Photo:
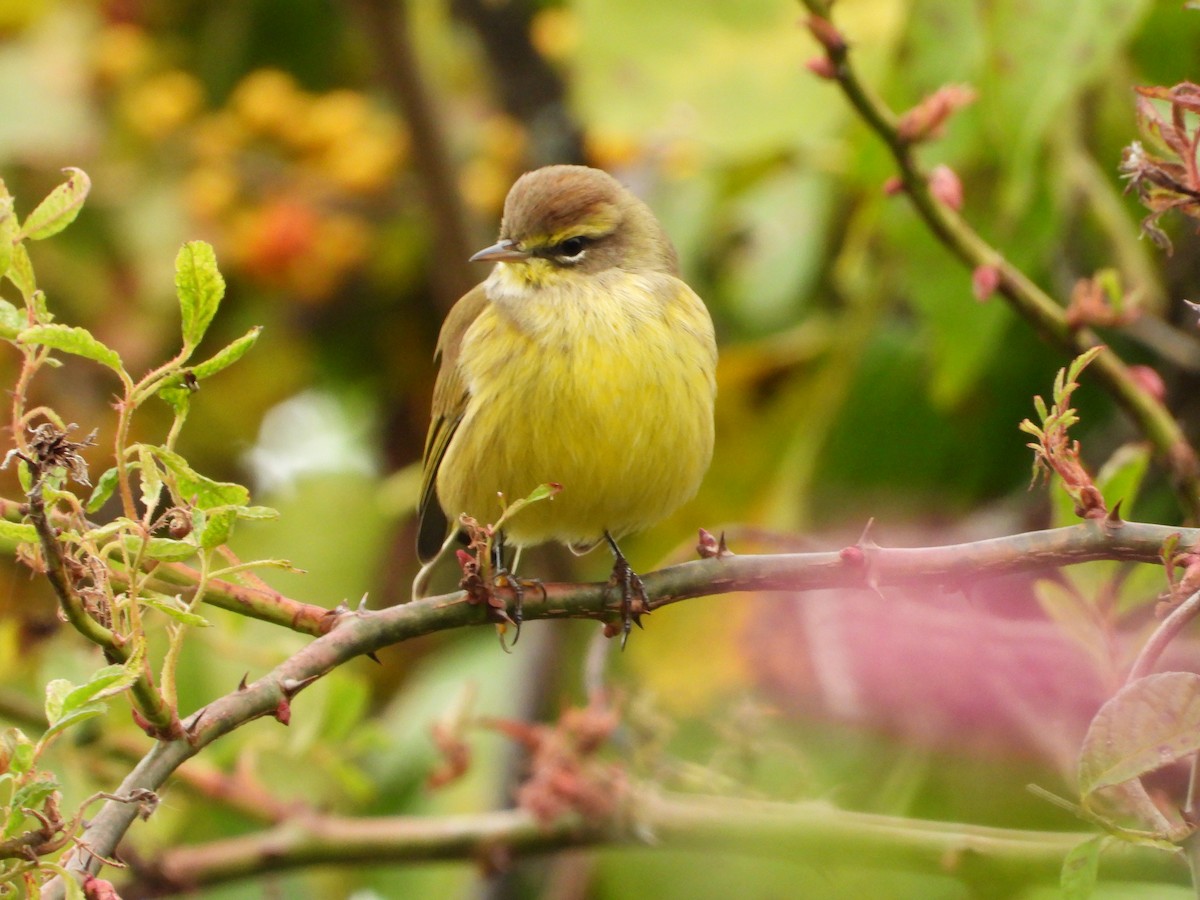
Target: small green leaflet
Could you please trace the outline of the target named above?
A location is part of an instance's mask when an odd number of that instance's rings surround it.
[[[182,331],[184,346],[189,352],[199,344],[216,312],[225,291],[225,282],[218,269],[213,248],[204,241],[191,241],[183,245],[176,258],[175,267],[175,283],[182,316]]]
[[[118,373],[124,373],[119,354],[102,343],[84,328],[55,324],[31,326],[21,332],[17,339],[20,343],[42,345],[98,362]]]
[[[146,593],[140,599],[145,605],[155,609],[182,624],[195,627],[210,627],[211,623],[203,617],[189,611],[178,597]]]
[[[36,291],[36,281],[31,261],[24,244],[18,243],[13,246],[11,261],[5,275],[18,288],[27,304],[31,301]]]
[[[185,560],[193,556],[197,551],[196,545],[189,542],[167,538],[152,538],[146,539],[143,548],[143,538],[130,534],[126,534],[123,539],[126,547],[131,554],[141,552],[148,558],[165,562],[176,562]]]
[[[37,543],[39,539],[35,527],[31,524],[14,522],[4,519],[0,519],[0,542],[10,543]]]
[[[11,197],[0,193],[0,278],[6,273],[12,261],[14,244],[18,241],[19,229],[16,216],[13,211],[13,202]]]
[[[114,492],[117,485],[119,472],[116,467],[111,467],[104,472],[97,481],[96,485],[87,501],[85,509],[89,513],[95,513],[107,502]]]
[[[1061,900],[1088,900],[1093,894],[1097,879],[1101,852],[1107,839],[1105,835],[1097,835],[1078,844],[1069,851],[1062,866],[1060,878]]]
[[[29,324],[25,313],[19,310],[12,304],[7,301],[0,300],[0,338],[11,340],[15,339],[22,330]],[[4,244],[3,239],[0,235],[0,245]]]
[[[186,503],[192,503],[198,508],[207,510],[222,506],[246,506],[250,498],[248,489],[236,483],[218,482],[201,475],[193,470],[183,457],[165,448],[155,447],[152,451],[174,475],[179,496]]]
[[[254,345],[261,331],[261,326],[254,326],[245,334],[235,340],[208,359],[192,368],[192,373],[196,379],[201,380],[212,376],[236,362]]]
[[[69,173],[67,181],[55,188],[28,216],[20,233],[22,238],[33,240],[39,240],[50,237],[60,232],[74,221],[83,205],[90,190],[90,179],[82,170],[75,168],[67,168],[62,171]]]

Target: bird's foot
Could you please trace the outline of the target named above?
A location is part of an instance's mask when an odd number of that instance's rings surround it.
[[[650,613],[648,599],[642,579],[636,574],[613,540],[606,535],[615,558],[609,585],[619,588],[621,600],[621,620],[620,629],[622,650],[624,649],[634,624],[642,628],[641,617]],[[615,635],[616,631],[614,627],[609,636]]]
[[[477,561],[464,551],[459,551],[460,564],[464,574],[458,586],[467,594],[467,602],[473,605],[485,605],[489,620],[497,625],[503,642],[506,629],[511,626],[514,630],[513,646],[518,641],[523,620],[523,604],[526,590],[536,588],[546,597],[545,587],[539,579],[521,579],[505,568],[495,569],[488,577],[481,573]],[[510,614],[504,592],[511,593],[514,608]]]

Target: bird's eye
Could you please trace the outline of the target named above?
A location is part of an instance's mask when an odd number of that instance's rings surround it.
[[[586,249],[587,241],[583,236],[576,236],[563,241],[556,247],[557,253],[555,254],[566,260],[575,261],[579,259]]]

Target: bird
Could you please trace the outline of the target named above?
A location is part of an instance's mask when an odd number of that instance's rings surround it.
[[[717,350],[713,324],[705,304],[681,277],[677,252],[652,210],[608,172],[581,165],[550,165],[526,173],[513,183],[504,203],[498,241],[474,254],[469,261],[494,263],[490,274],[452,307],[443,324],[434,357],[438,364],[418,502],[418,556],[426,565],[438,556],[460,514],[495,523],[504,502],[525,498],[541,484],[562,486],[552,499],[529,504],[504,521],[501,546],[525,547],[557,541],[581,555],[604,541],[615,557],[611,583],[620,588],[622,646],[647,605],[644,587],[616,541],[663,518],[694,496],[709,466],[713,453]]]

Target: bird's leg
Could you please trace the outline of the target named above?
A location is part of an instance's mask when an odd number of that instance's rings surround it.
[[[622,634],[621,646],[623,650],[634,623],[642,628],[641,615],[649,614],[648,601],[642,580],[634,571],[609,532],[605,531],[604,538],[614,556],[614,564],[610,582],[619,588],[621,593]]]
[[[523,604],[525,589],[535,587],[541,590],[544,599],[546,593],[541,581],[537,579],[521,579],[515,574],[520,557],[520,546],[513,553],[511,568],[507,567],[504,560],[504,533],[498,530],[491,546],[492,585],[509,587],[513,591],[514,601],[514,609],[509,619],[515,628],[513,646],[518,641],[523,620]],[[508,616],[507,611],[501,611],[497,615]]]

